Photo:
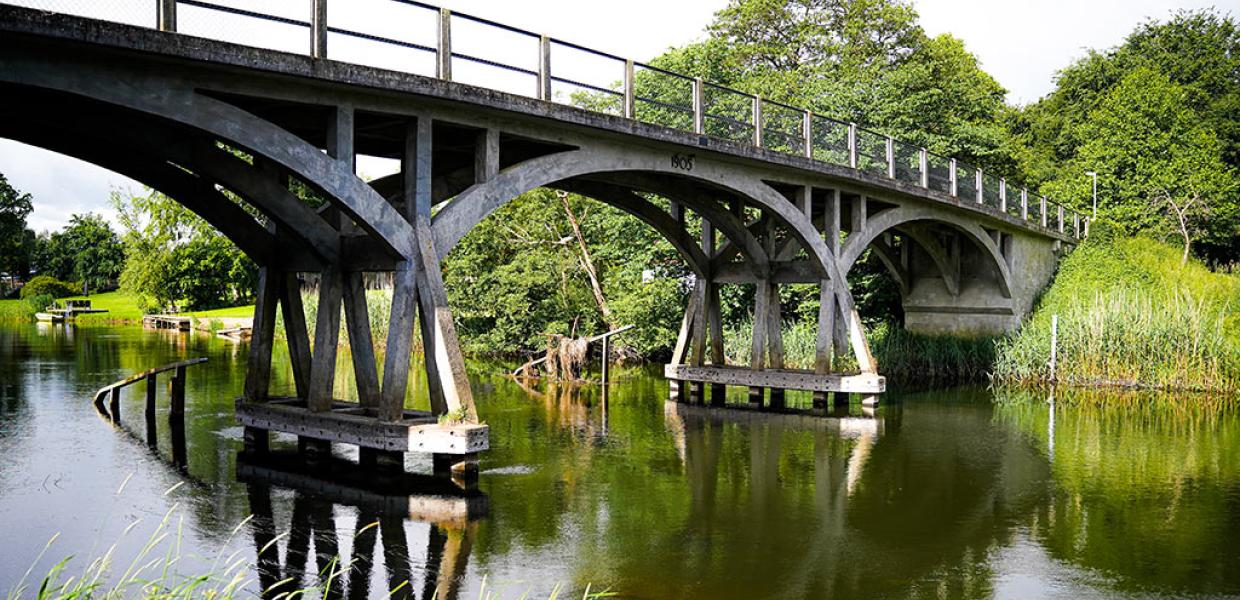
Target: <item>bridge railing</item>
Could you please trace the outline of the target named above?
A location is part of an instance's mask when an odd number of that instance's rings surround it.
[[[1021,218],[1039,226],[1045,214],[1047,228],[1072,234],[1082,227],[1080,214],[1053,202],[1043,211],[1040,197],[1034,210],[1028,209],[1029,192],[973,166],[831,117],[549,36],[415,0],[331,0],[311,0],[109,0],[0,0],[7,3],[130,23],[253,46],[301,53],[466,83],[578,107],[829,163],[955,196],[965,203],[974,203],[991,213]],[[244,25],[263,22],[261,33]],[[1065,214],[1060,227],[1059,210]]]

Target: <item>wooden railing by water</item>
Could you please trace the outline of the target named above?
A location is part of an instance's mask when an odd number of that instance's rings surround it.
[[[145,410],[148,426],[153,425],[155,412],[158,374],[166,372],[175,371],[171,380],[169,421],[183,420],[185,401],[185,385],[188,367],[208,361],[207,357],[200,357],[166,365],[145,371],[104,387],[97,391],[94,397],[94,403],[96,408],[114,422],[120,422],[120,394],[122,389],[142,381],[146,381],[146,399]],[[108,401],[108,407],[105,411],[104,400]]]

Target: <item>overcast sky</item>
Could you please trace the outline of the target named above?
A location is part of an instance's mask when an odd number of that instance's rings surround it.
[[[928,34],[950,33],[964,40],[968,49],[980,58],[983,67],[1009,90],[1008,102],[1018,105],[1034,101],[1053,90],[1055,72],[1091,50],[1115,47],[1138,24],[1151,18],[1163,20],[1179,9],[1213,7],[1232,14],[1240,14],[1240,0],[913,0]],[[440,5],[638,60],[649,59],[668,47],[700,39],[714,12],[726,4],[726,0],[628,0],[620,3],[577,0],[441,0]],[[141,189],[138,184],[105,170],[49,152],[0,139],[0,170],[17,189],[31,193],[36,198],[29,226],[38,231],[59,229],[73,213],[91,211],[114,217],[107,199],[112,188]],[[279,0],[275,3],[301,6],[307,0]],[[58,0],[16,0],[52,4]],[[350,6],[369,4],[380,0],[367,0]],[[140,6],[154,5],[148,0],[140,0]]]

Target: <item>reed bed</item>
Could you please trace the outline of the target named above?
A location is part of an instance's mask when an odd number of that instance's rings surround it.
[[[1151,239],[1105,238],[1088,241],[1064,261],[1055,282],[1025,326],[1016,334],[998,342],[994,376],[999,384],[1029,384],[1062,383],[1070,385],[1195,391],[1235,392],[1240,389],[1240,328],[1236,314],[1240,311],[1240,276],[1212,271],[1197,263],[1180,266],[1178,251]],[[1052,317],[1058,315],[1055,374],[1051,374],[1050,360]]]

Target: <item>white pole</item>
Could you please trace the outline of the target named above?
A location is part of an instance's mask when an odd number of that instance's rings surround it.
[[[1056,381],[1056,367],[1058,316],[1058,314],[1052,315],[1051,332],[1050,361],[1049,359],[1050,379],[1052,382]]]

